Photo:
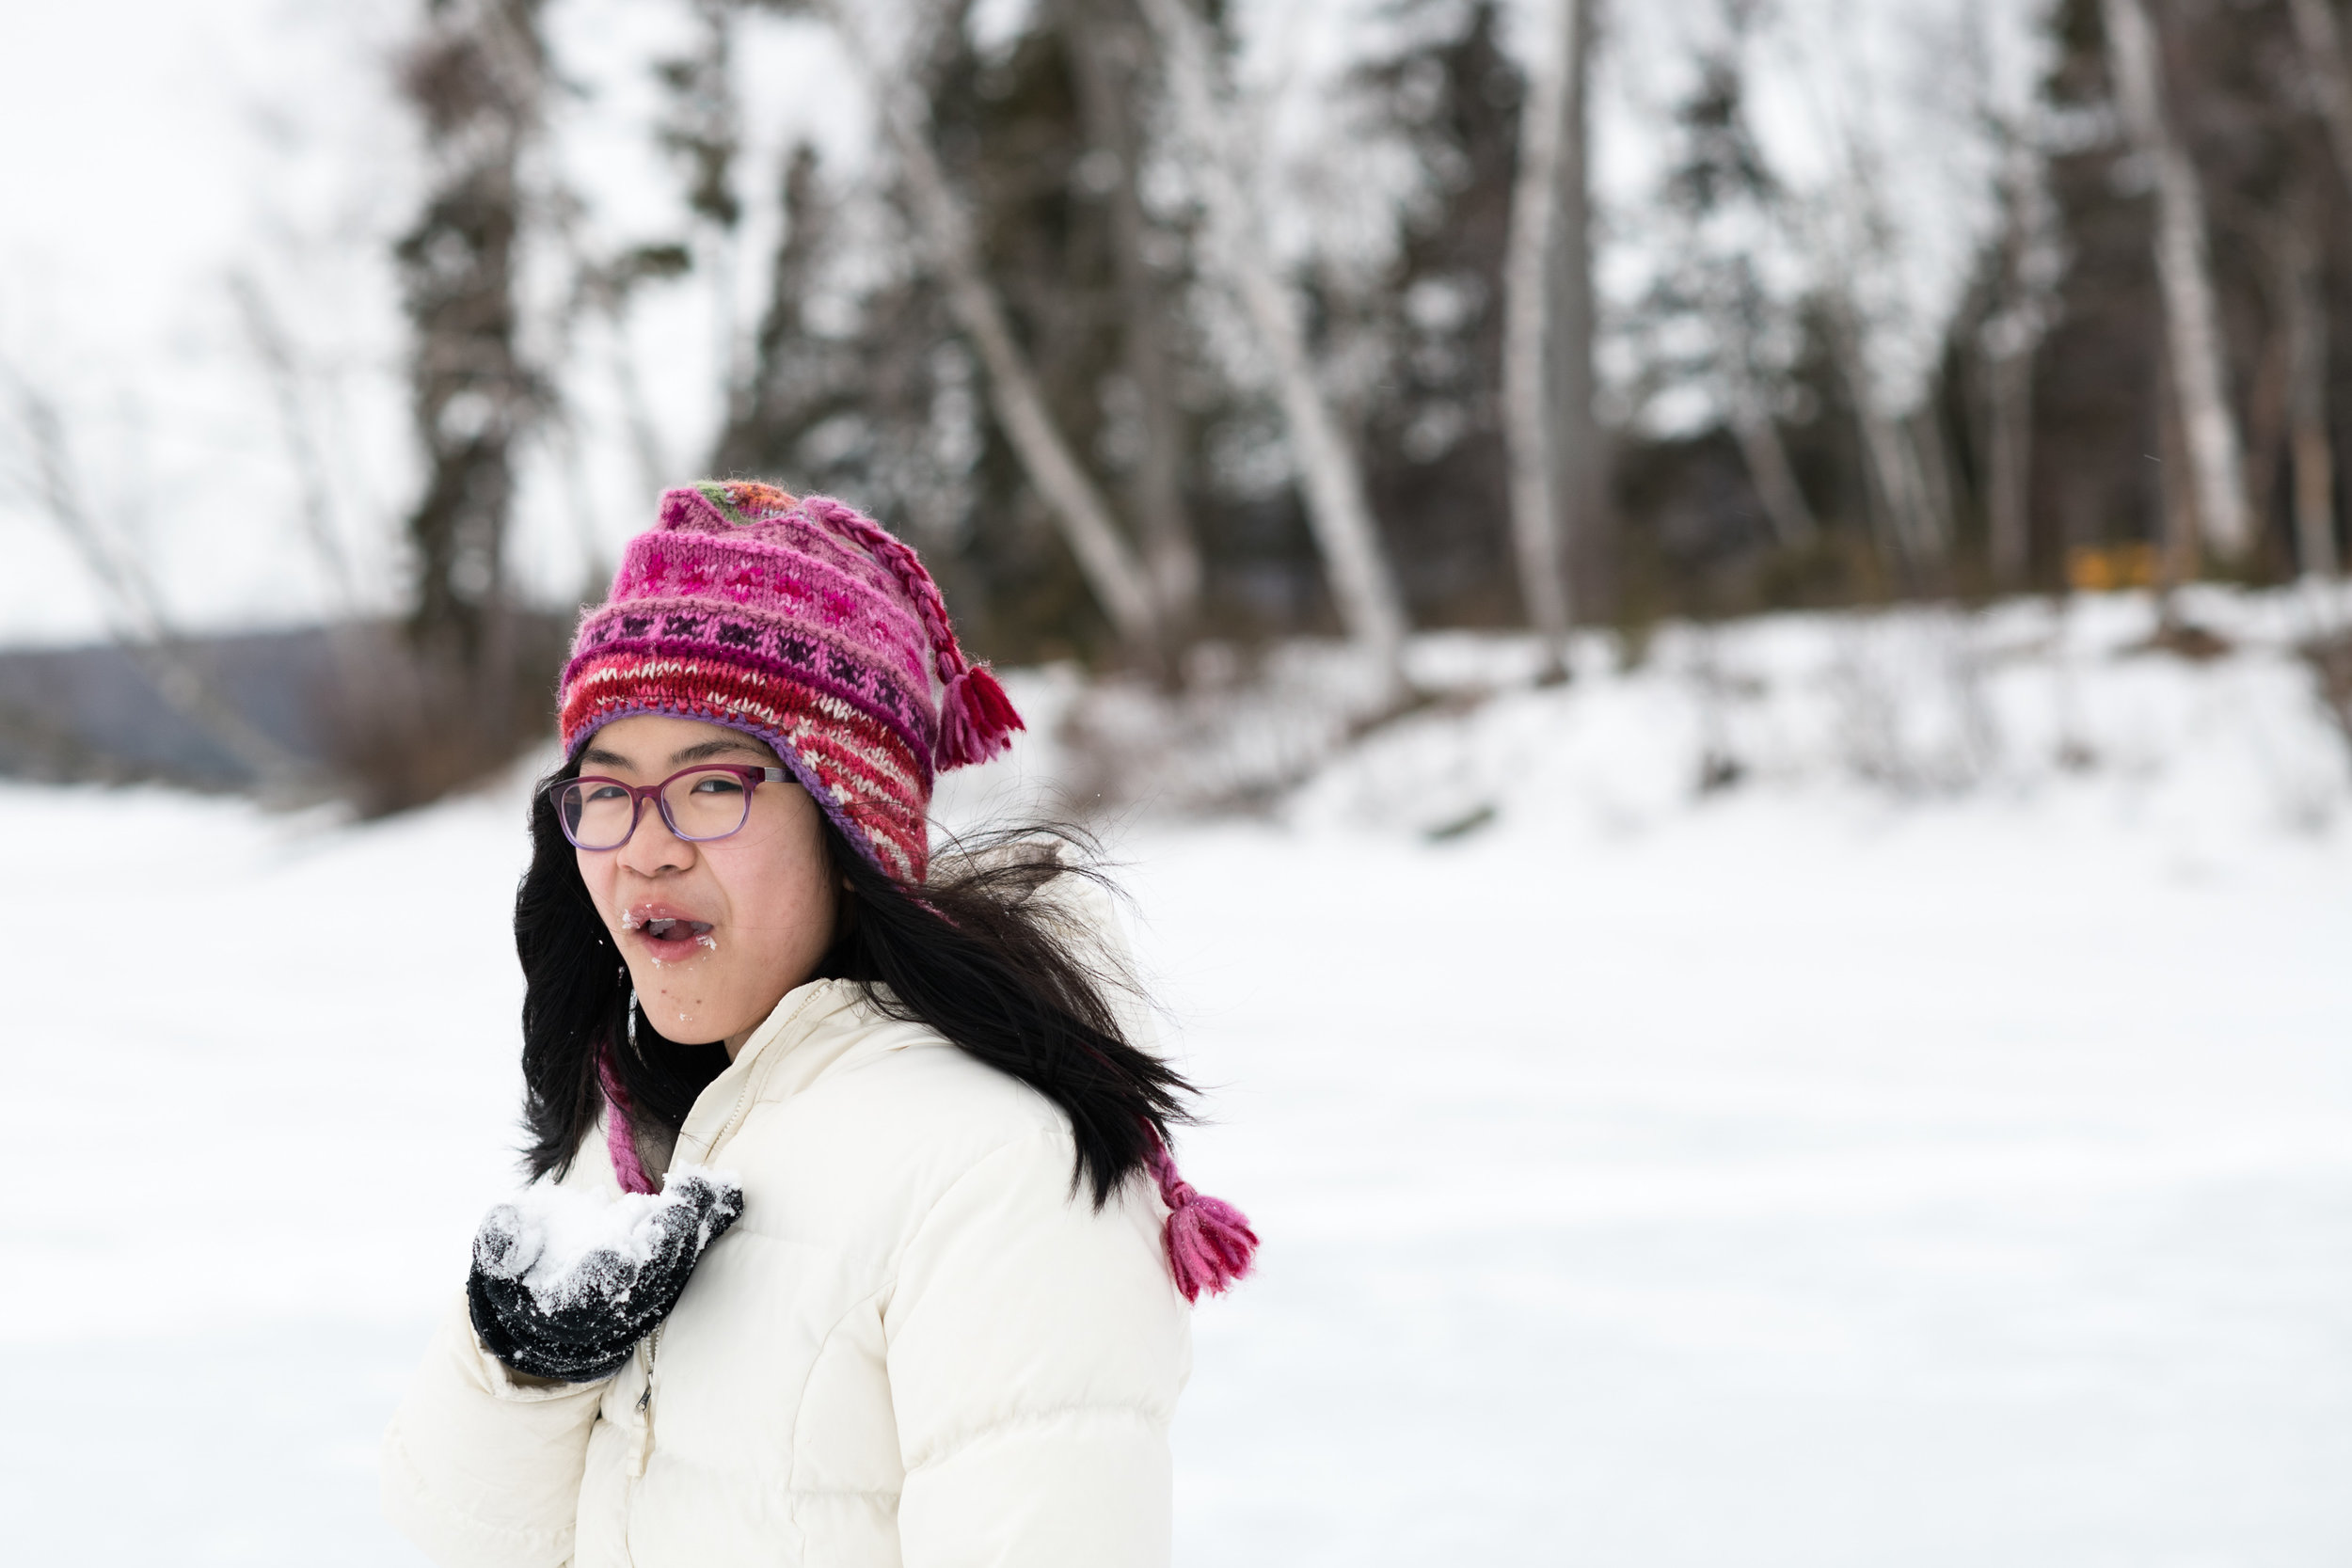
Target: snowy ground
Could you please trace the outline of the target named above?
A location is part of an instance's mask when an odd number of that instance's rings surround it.
[[[1261,821],[1199,821],[1146,811],[1120,837],[1150,959],[1221,1121],[1186,1141],[1188,1175],[1248,1208],[1267,1239],[1263,1276],[1198,1314],[1198,1370],[1178,1429],[1180,1562],[1863,1568],[2321,1568],[2352,1555],[2352,791],[2344,752],[2281,649],[2296,610],[2272,600],[2214,602],[2244,651],[2206,666],[2123,654],[2144,608],[2119,601],[2055,631],[2024,609],[1985,627],[1789,620],[1662,642],[1643,668],[1412,721],[1366,741]],[[373,1516],[373,1439],[485,1206],[510,1182],[515,980],[501,925],[521,844],[514,791],[357,831],[167,794],[0,789],[21,934],[0,961],[8,1159],[0,1338],[18,1348],[12,1418],[0,1425],[0,1512],[12,1562],[415,1563]],[[1703,797],[1692,787],[1707,751],[1740,765],[1738,787]],[[1507,651],[1451,643],[1424,659],[1507,663]]]

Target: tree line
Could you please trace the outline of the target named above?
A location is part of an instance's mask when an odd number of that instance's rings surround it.
[[[1403,639],[1415,627],[1532,626],[1563,673],[1568,630],[1754,610],[2337,572],[2341,523],[2333,460],[2350,408],[2327,327],[2342,299],[2352,186],[2352,83],[2336,0],[2050,0],[2032,94],[1966,107],[1989,214],[1921,376],[1888,377],[1873,281],[1898,261],[1887,150],[1850,136],[1829,196],[1795,189],[1755,122],[1772,11],[1762,0],[1712,0],[1677,98],[1657,107],[1658,177],[1627,220],[1650,239],[1639,289],[1603,300],[1595,275],[1612,218],[1595,191],[1595,99],[1621,61],[1606,0],[1539,0],[1517,17],[1491,0],[1395,0],[1321,111],[1322,136],[1401,153],[1386,243],[1355,253],[1284,245],[1262,111],[1238,70],[1236,23],[1213,0],[1034,0],[1007,37],[977,39],[971,0],[679,0],[686,46],[644,64],[661,95],[656,136],[677,191],[677,230],[600,248],[539,150],[564,74],[548,40],[558,0],[425,0],[399,79],[430,161],[424,198],[397,245],[422,480],[409,515],[412,645],[475,682],[517,657],[504,552],[530,443],[581,439],[565,333],[620,328],[652,292],[757,271],[764,302],[721,350],[722,414],[691,466],[845,496],[912,538],[935,566],[976,646],[1005,661],[1078,655],[1180,680],[1193,644],[1335,631],[1362,645],[1404,697]],[[740,40],[781,17],[829,28],[872,111],[872,157],[845,174],[814,145],[748,148]],[[559,260],[564,297],[534,357],[522,272],[529,255]],[[644,486],[669,481],[625,364],[614,371]],[[765,203],[775,244],[750,255],[746,214]]]

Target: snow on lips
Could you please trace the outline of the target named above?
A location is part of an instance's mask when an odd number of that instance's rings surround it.
[[[642,928],[655,941],[683,940],[690,937],[698,942],[707,939],[713,928],[709,923],[665,917],[646,920]]]
[[[624,911],[619,922],[624,930],[637,933],[648,945],[657,949],[657,961],[660,961],[660,949],[675,950],[691,945],[716,952],[715,923],[700,920],[663,903],[639,905]]]

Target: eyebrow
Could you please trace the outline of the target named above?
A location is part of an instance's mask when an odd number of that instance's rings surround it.
[[[755,755],[762,754],[759,748],[745,740],[721,738],[699,743],[675,752],[670,759],[670,766],[675,768],[708,758],[732,752],[739,752]]]
[[[672,755],[668,765],[674,768],[731,752],[762,755],[761,750],[746,740],[717,738],[684,748]],[[592,746],[580,755],[582,764],[626,768],[635,766],[628,757],[603,748]]]

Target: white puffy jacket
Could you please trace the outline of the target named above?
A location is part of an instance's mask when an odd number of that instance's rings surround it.
[[[1162,1253],[1163,1205],[1149,1177],[1136,1174],[1101,1212],[1073,1184],[1073,1144],[1064,1114],[1033,1089],[970,1058],[925,1026],[886,1019],[849,981],[817,980],[791,991],[693,1105],[675,1158],[735,1173],[745,1194],[742,1218],[705,1254],[671,1317],[612,1378],[587,1386],[521,1386],[479,1346],[459,1299],[416,1375],[384,1443],[387,1513],[437,1561],[453,1568],[731,1568],[753,1564],[845,1568],[1103,1568],[1167,1562],[1171,1530],[1168,1426],[1190,1366],[1188,1316]],[[575,1163],[566,1184],[619,1194],[600,1137]]]

